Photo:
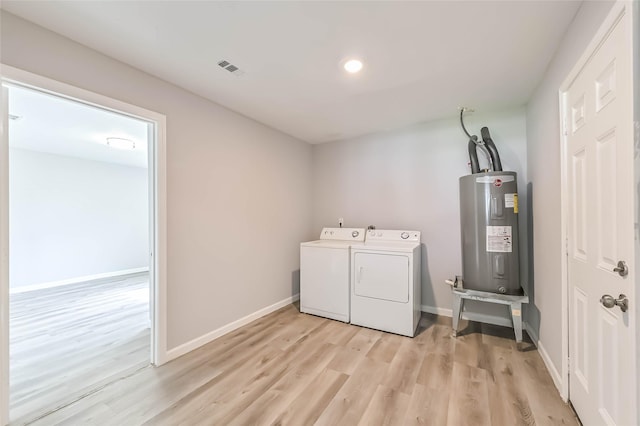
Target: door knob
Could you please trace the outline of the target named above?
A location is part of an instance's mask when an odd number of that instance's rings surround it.
[[[619,306],[622,312],[626,312],[629,306],[629,302],[627,296],[623,294],[620,294],[618,300],[609,295],[603,295],[599,301],[607,308],[612,308],[615,306]]]
[[[618,273],[619,275],[623,277],[627,275],[629,271],[628,267],[625,262],[621,260],[622,261],[618,261],[617,265],[618,266],[613,269],[613,271]]]

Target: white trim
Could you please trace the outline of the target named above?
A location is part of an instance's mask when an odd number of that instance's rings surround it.
[[[17,294],[44,289],[45,289],[91,281],[100,279],[140,273],[149,271],[149,267],[140,267],[142,268],[137,268],[90,275],[72,278],[64,280],[40,283],[13,288],[9,288],[9,294]]]
[[[152,337],[151,354],[152,363],[156,366],[160,366],[168,361],[167,350],[167,227],[167,168],[166,163],[167,159],[166,136],[166,118],[163,114],[151,127],[154,132],[153,138],[155,145],[149,142],[149,164],[154,164],[155,173],[149,181],[150,193],[150,211],[154,212],[155,220],[151,223],[150,236],[151,240],[150,261],[152,267],[150,271],[150,280],[155,283],[153,289],[151,322],[155,325],[155,332]]]
[[[583,53],[559,88],[558,97],[559,96],[561,168],[561,231],[559,241],[562,255],[561,264],[561,296],[562,318],[561,324],[562,344],[562,362],[560,376],[560,394],[564,401],[570,400],[569,377],[569,303],[568,294],[569,290],[567,244],[568,185],[566,164],[567,158],[566,151],[568,142],[565,130],[568,125],[568,109],[566,103],[566,93],[582,70],[604,42],[617,23],[621,19],[631,19],[630,13],[626,13],[628,7],[632,2],[617,0]],[[550,362],[556,372],[555,366]]]
[[[501,326],[513,327],[511,319],[503,316],[491,315],[472,312],[463,311],[461,318],[467,320]],[[452,317],[452,311],[451,309],[428,306],[423,304],[420,309],[424,312],[448,317]]]
[[[452,317],[452,309],[442,308],[425,305],[421,305],[421,311],[427,313],[429,313],[441,316]]]
[[[163,364],[167,360],[166,336],[167,332],[166,281],[167,226],[166,203],[167,192],[166,175],[166,117],[162,114],[152,111],[115,99],[0,63],[0,76],[2,84],[23,86],[104,109],[152,123],[154,128],[155,146],[149,146],[154,155],[149,165],[151,197],[155,207],[150,211],[150,219],[155,230],[155,238],[151,243],[150,260],[151,301],[152,305],[151,362],[157,366]],[[7,348],[9,343],[8,334],[8,319],[1,319],[2,325],[0,347]],[[8,266],[0,263],[2,270],[0,277],[0,294],[8,289],[8,278],[4,279]],[[0,249],[6,247],[8,257],[8,225],[6,229],[0,229]],[[8,174],[5,167],[0,174],[0,188],[8,188]],[[8,406],[8,395],[0,391],[0,407],[3,414]],[[0,199],[0,213],[8,210],[8,198],[3,195]],[[8,309],[8,297],[2,297],[0,311],[4,314]],[[0,381],[0,390],[8,386],[8,377],[4,374]],[[3,263],[9,258],[3,257]],[[2,160],[7,155],[1,155]],[[0,361],[4,362],[4,355]],[[6,194],[6,190],[0,193]]]
[[[552,361],[538,335],[535,330],[531,327],[529,323],[525,322],[524,325],[524,329],[525,329],[536,346],[545,366],[551,377],[564,402],[568,402],[568,398],[562,395],[562,388],[563,382],[561,373],[557,369],[555,365]]]
[[[567,190],[568,180],[566,164],[567,158],[567,144],[568,120],[565,113],[566,109],[566,97],[564,92],[560,92],[559,99],[560,128],[561,138],[560,149],[561,171],[561,213],[560,218],[561,232],[559,238],[559,242],[561,249],[561,275],[560,279],[561,287],[561,357],[564,361],[569,359],[569,306],[568,291],[569,287],[568,272],[568,234],[567,225],[568,203]],[[569,401],[569,370],[568,362],[563,362],[561,366],[560,387],[560,394],[563,400]]]
[[[561,397],[564,402],[568,402],[568,398],[562,394],[563,385],[563,381],[562,376],[555,366],[541,341],[537,340],[537,348],[540,355]],[[533,336],[529,335],[531,336],[533,340]]]
[[[247,324],[299,300],[299,293],[257,311],[194,339],[178,346],[167,351],[167,361],[170,361],[194,350]]]
[[[95,107],[138,119],[143,121],[162,122],[166,121],[166,117],[159,113],[106,96],[64,83],[17,68],[0,63],[0,74],[2,78],[2,82],[9,85],[15,85],[28,88],[68,99]]]

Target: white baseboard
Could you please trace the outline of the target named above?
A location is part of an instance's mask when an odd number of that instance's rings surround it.
[[[441,308],[424,305],[422,305],[421,308],[422,312],[430,313],[432,314],[444,316],[452,317],[452,310],[450,309]]]
[[[567,396],[563,392],[563,383],[562,376],[556,367],[553,363],[547,351],[535,332],[531,328],[527,326],[526,329],[533,341],[536,342],[537,349],[544,363],[546,368],[550,375],[553,381],[555,386],[564,402],[567,402]]]
[[[512,327],[512,323],[510,318],[500,316],[483,314],[471,312],[462,312],[462,319],[491,324],[501,326]],[[421,311],[443,316],[452,317],[452,309],[434,307],[425,305],[421,305]]]
[[[538,335],[527,322],[524,325],[525,329],[535,344],[547,370],[549,373],[553,381],[563,400],[567,403],[567,397],[563,393],[563,383],[562,376],[556,367],[551,360],[544,346],[540,340]]]
[[[255,320],[260,318],[294,302],[299,299],[299,293],[257,311],[192,340],[167,351],[166,358],[166,362],[170,361],[196,349]]]
[[[10,288],[9,293],[11,294],[15,294],[44,289],[90,281],[99,279],[108,278],[137,273],[145,272],[149,271],[149,267],[143,267],[139,268],[136,268],[116,271],[72,278],[64,280],[41,283],[18,287],[14,288]]]

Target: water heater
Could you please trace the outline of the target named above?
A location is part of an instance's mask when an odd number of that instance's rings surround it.
[[[461,125],[469,137],[468,148],[472,174],[459,178],[463,276],[463,288],[512,295],[523,294],[520,282],[519,260],[518,215],[519,211],[516,173],[503,171],[499,154],[486,126],[481,129],[482,141],[466,132],[462,118],[461,110]],[[478,146],[486,151],[493,171],[480,170],[477,153]]]
[[[463,274],[464,288],[506,294],[522,294],[519,275],[518,208],[517,177],[516,172],[492,171],[464,176],[459,179]]]

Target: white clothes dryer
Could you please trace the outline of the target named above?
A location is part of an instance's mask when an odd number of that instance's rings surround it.
[[[351,323],[362,326],[412,337],[414,336],[421,316],[421,254],[420,231],[384,230],[368,230],[365,243],[353,246],[351,252],[352,277],[351,282]]]
[[[301,312],[320,316],[346,322],[350,322],[350,248],[352,244],[365,241],[365,228],[323,228],[319,240],[301,243],[300,254],[300,308]]]

